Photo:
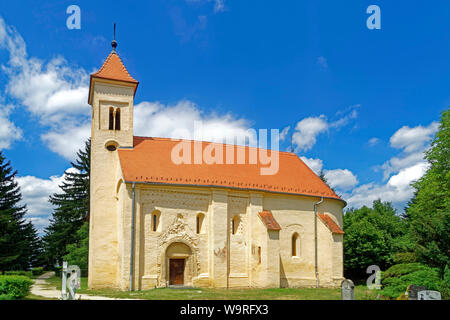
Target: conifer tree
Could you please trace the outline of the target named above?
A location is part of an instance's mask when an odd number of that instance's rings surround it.
[[[61,192],[51,195],[49,201],[55,207],[50,220],[50,225],[46,228],[44,238],[44,256],[47,266],[52,266],[56,263],[61,264],[63,256],[67,254],[67,246],[81,241],[77,233],[84,223],[89,221],[89,190],[90,160],[90,139],[85,142],[84,148],[78,151],[76,161],[71,163],[73,169],[67,170],[64,175],[64,181],[60,187]]]
[[[26,270],[35,265],[37,261],[36,259],[40,249],[40,244],[36,230],[30,221],[26,221],[24,217],[27,211],[26,206],[19,204],[22,198],[19,185],[16,180],[17,171],[13,170],[9,161],[6,160],[0,150],[0,270],[4,271],[9,270]]]

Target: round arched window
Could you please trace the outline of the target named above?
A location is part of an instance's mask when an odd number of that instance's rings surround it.
[[[108,141],[105,145],[105,147],[107,150],[113,152],[111,151],[116,151],[118,147],[118,143],[114,141]]]

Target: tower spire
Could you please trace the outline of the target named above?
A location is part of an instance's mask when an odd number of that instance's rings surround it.
[[[114,52],[116,51],[116,48],[118,44],[115,38],[116,38],[116,22],[114,22],[114,36],[113,40],[111,44]]]

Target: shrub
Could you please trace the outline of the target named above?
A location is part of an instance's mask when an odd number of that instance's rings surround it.
[[[44,271],[43,268],[44,267],[35,267],[37,268],[33,268],[31,271],[33,276],[37,276],[42,275]]]
[[[383,296],[391,298],[396,298],[405,293],[408,286],[413,284],[420,286],[424,286],[429,290],[440,290],[443,282],[440,278],[438,269],[429,267],[418,263],[409,263],[407,264],[401,264],[395,265],[383,272],[382,279],[382,283],[383,289],[381,293]]]
[[[20,299],[28,295],[30,288],[33,283],[28,277],[22,276],[0,276],[0,300],[11,300]]]
[[[448,265],[445,268],[444,272],[444,276],[442,281],[440,285],[439,292],[440,290],[443,299],[450,299],[450,269]]]
[[[4,275],[13,276],[23,276],[30,277],[32,276],[32,272],[30,271],[6,271],[5,270]]]

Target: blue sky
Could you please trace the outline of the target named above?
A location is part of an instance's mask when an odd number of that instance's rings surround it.
[[[440,112],[450,105],[449,77],[450,73],[449,2],[379,1],[312,1],[163,0],[143,1],[127,5],[114,1],[54,1],[46,3],[19,0],[0,2],[0,147],[19,173],[19,180],[31,217],[40,230],[46,225],[51,208],[47,202],[48,194],[57,191],[63,172],[69,168],[74,153],[88,133],[89,109],[86,98],[88,75],[99,68],[110,51],[113,21],[117,22],[118,52],[129,71],[140,83],[135,102],[140,121],[135,129],[135,135],[169,136],[176,128],[189,126],[194,119],[238,131],[250,128],[276,128],[287,133],[279,148],[287,150],[292,136],[296,151],[315,171],[323,170],[328,180],[352,207],[368,204],[378,197],[393,202],[400,211],[413,193],[408,183],[420,177],[427,169],[422,157],[437,128]],[[68,30],[66,8],[74,3],[81,8],[81,30]],[[366,8],[373,3],[381,8],[381,30],[368,30]]]

